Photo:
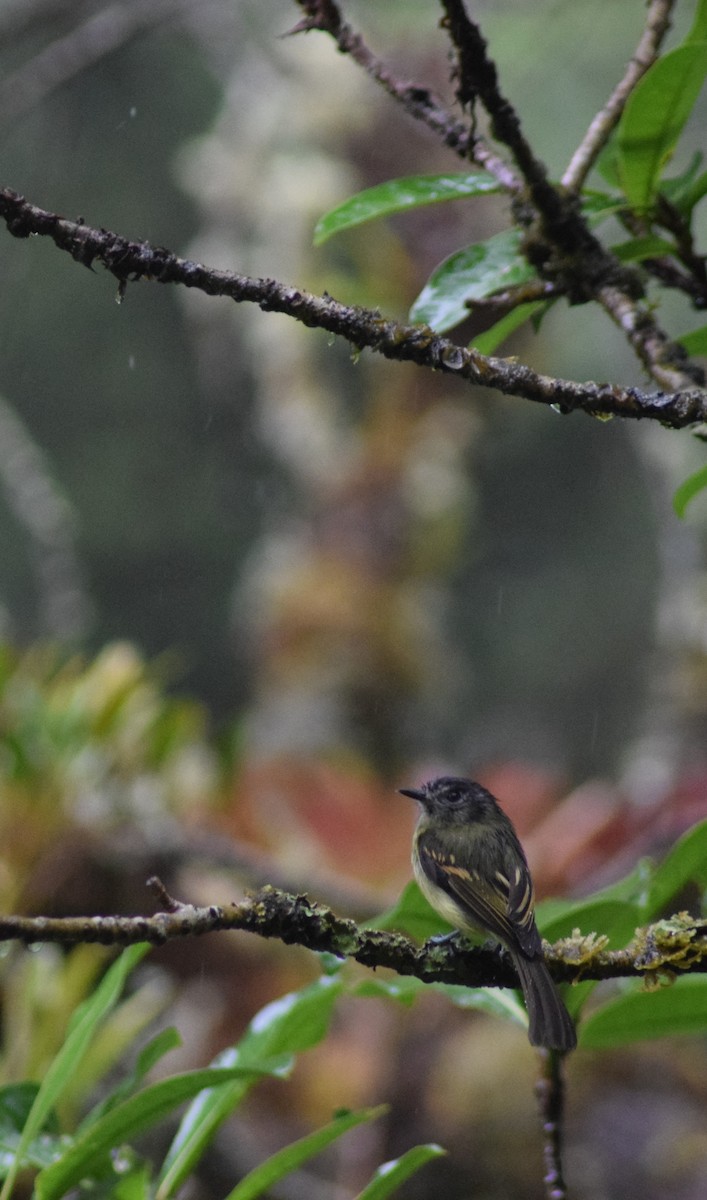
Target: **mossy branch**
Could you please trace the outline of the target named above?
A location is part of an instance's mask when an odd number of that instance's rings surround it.
[[[502,953],[484,948],[466,949],[455,942],[418,946],[402,934],[362,927],[302,894],[294,895],[269,887],[230,905],[193,906],[172,900],[157,879],[149,881],[166,909],[151,916],[103,916],[58,918],[9,916],[0,918],[0,941],[16,940],[28,944],[51,942],[64,944],[95,943],[120,946],[145,941],[159,946],[169,940],[236,929],[356,961],[369,968],[387,968],[399,974],[415,976],[423,981],[461,984],[472,987],[484,986],[513,987],[518,983],[509,960]],[[545,948],[548,966],[558,983],[707,972],[707,923],[695,921],[685,913],[640,930],[627,948],[615,951],[607,950],[605,938],[577,933]]]

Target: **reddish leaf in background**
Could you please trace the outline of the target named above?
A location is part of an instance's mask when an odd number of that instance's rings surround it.
[[[359,766],[353,769],[322,761],[282,757],[247,767],[239,782],[231,815],[233,833],[287,859],[289,871],[301,871],[303,880],[309,868],[331,867],[351,876],[376,882],[403,882],[409,869],[410,848],[414,816],[408,802],[398,797],[393,788]]]

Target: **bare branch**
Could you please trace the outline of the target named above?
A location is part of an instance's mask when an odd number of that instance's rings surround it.
[[[578,409],[593,415],[656,420],[669,427],[680,428],[707,421],[707,392],[692,386],[687,362],[684,374],[665,372],[677,381],[676,391],[649,393],[637,388],[622,388],[613,384],[581,383],[545,376],[511,360],[488,357],[438,335],[425,325],[404,325],[365,308],[345,306],[327,295],[317,296],[272,279],[260,279],[210,268],[179,257],[168,250],[74,222],[33,205],[8,188],[0,192],[0,214],[12,235],[23,238],[35,234],[50,237],[56,246],[90,269],[97,260],[116,277],[123,292],[128,282],[146,279],[164,284],[177,283],[212,296],[226,296],[235,301],[257,303],[262,310],[282,312],[309,327],[324,329],[362,350],[367,348],[392,360],[412,362],[421,367],[451,374],[472,384],[534,401],[567,413]],[[637,346],[648,341],[653,329],[651,318],[632,308],[618,290],[616,296],[605,299],[613,305],[616,318]]]
[[[445,15],[442,23],[448,30],[459,57],[457,84],[457,96],[462,106],[472,109],[478,97],[491,118],[491,129],[495,138],[509,148],[523,177],[533,193],[535,188],[542,190],[549,185],[544,165],[535,157],[523,134],[517,112],[500,91],[495,63],[486,53],[486,44],[476,23],[468,17],[462,0],[441,0]],[[542,210],[542,203],[537,206]]]
[[[638,271],[619,262],[594,236],[582,215],[577,198],[556,188],[549,179],[544,164],[537,159],[525,138],[517,112],[501,92],[495,62],[488,56],[486,44],[477,25],[467,15],[463,0],[442,0],[450,35],[459,55],[457,94],[461,103],[472,107],[478,98],[489,113],[493,135],[509,148],[527,185],[528,197],[539,218],[538,223],[522,204],[516,204],[516,220],[527,229],[524,251],[530,263],[544,279],[559,285],[574,304],[594,298],[621,328],[642,363],[658,384],[671,391],[705,383],[703,370],[687,363],[683,352],[661,331],[648,307],[641,303],[645,291]]]
[[[670,16],[676,0],[651,0],[644,31],[624,76],[604,106],[591,123],[584,137],[574,153],[561,181],[569,191],[578,192],[601,151],[619,121],[627,100],[641,78],[657,59],[662,42],[670,27]]]
[[[535,1088],[541,1119],[544,1138],[545,1183],[547,1200],[566,1200],[567,1192],[563,1174],[562,1153],[562,1141],[564,1114],[564,1082],[562,1057],[552,1051],[540,1050],[540,1057],[543,1064],[543,1073]]]

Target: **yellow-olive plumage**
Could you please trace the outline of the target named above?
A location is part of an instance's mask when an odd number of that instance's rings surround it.
[[[513,826],[492,795],[479,784],[465,779],[441,777],[417,789],[401,789],[402,793],[418,801],[422,811],[414,834],[412,859],[415,878],[428,901],[447,921],[462,932],[488,932],[508,949],[519,978],[529,1016],[529,1039],[531,1044],[567,1053],[576,1046],[576,1033],[571,1019],[543,960],[542,944],[535,921],[533,887],[525,856]]]

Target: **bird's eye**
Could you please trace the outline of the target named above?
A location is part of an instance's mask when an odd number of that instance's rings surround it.
[[[452,805],[460,804],[464,799],[463,793],[456,789],[452,789],[447,792],[445,797],[448,803]]]

